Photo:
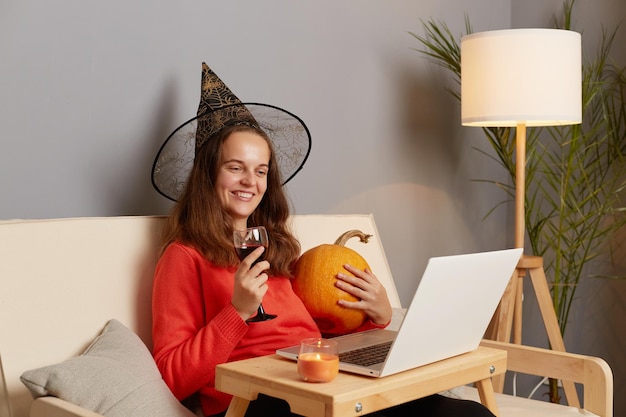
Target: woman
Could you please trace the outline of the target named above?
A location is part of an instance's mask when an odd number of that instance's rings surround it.
[[[193,166],[164,231],[163,252],[156,267],[153,294],[153,331],[154,357],[164,379],[176,397],[182,400],[198,394],[204,416],[223,415],[232,397],[215,390],[215,366],[221,363],[274,353],[277,348],[298,344],[302,338],[321,336],[315,323],[292,289],[289,278],[300,251],[298,242],[288,229],[289,205],[281,184],[281,174],[272,140],[242,105],[241,112],[198,121],[198,128],[211,134],[200,137],[197,132]],[[384,288],[372,272],[358,270],[347,265],[345,274],[338,274],[338,287],[362,299],[359,303],[342,302],[344,306],[363,310],[369,318],[360,330],[386,326],[391,318],[391,308]],[[380,415],[455,415],[492,416],[481,404],[433,396],[388,410]],[[263,225],[268,229],[270,243],[265,260],[252,265],[265,248],[258,248],[240,262],[236,256],[232,241],[232,231],[254,225]],[[288,404],[265,396],[251,403],[246,416],[291,416]],[[270,321],[247,323],[261,303],[278,317]]]

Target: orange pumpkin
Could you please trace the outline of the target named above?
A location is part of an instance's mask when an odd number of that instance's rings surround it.
[[[348,333],[356,329],[364,323],[366,316],[362,311],[348,308],[338,305],[338,300],[358,301],[358,299],[335,286],[338,273],[350,274],[342,265],[349,264],[359,269],[363,270],[369,267],[365,259],[355,251],[344,246],[346,241],[355,236],[359,236],[360,240],[366,244],[370,236],[356,230],[346,232],[333,244],[323,244],[308,250],[302,254],[295,266],[295,276],[292,282],[293,290],[300,298],[323,334],[336,335]]]

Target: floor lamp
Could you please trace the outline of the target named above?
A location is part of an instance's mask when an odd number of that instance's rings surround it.
[[[516,127],[515,196],[515,247],[523,249],[525,238],[524,202],[525,197],[526,127],[567,125],[581,123],[582,115],[581,36],[577,32],[554,29],[512,29],[476,33],[463,37],[461,41],[461,86],[462,124],[466,126],[493,127]],[[510,341],[512,334],[514,343],[521,343],[523,277],[530,276],[552,349],[566,351],[552,302],[541,257],[523,255],[495,316],[488,337],[502,341]],[[565,393],[570,405],[578,405],[578,398],[574,386],[564,382]]]

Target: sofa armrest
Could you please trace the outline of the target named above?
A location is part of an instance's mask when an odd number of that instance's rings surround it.
[[[76,405],[58,398],[49,396],[47,397],[42,397],[35,399],[31,406],[30,417],[102,417],[101,415]]]
[[[508,351],[507,362],[507,369],[510,371],[574,382],[582,385],[584,398],[583,409],[602,417],[613,417],[613,376],[609,365],[601,358],[522,345],[487,340],[483,340],[481,344],[485,346]]]

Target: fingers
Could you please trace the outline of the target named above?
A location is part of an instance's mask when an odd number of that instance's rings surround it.
[[[244,321],[255,314],[258,306],[261,302],[268,289],[267,282],[269,278],[267,273],[263,272],[270,269],[269,261],[260,260],[264,251],[263,246],[254,250],[252,253],[242,260],[235,274],[233,293],[231,302]]]
[[[362,270],[351,265],[345,263],[344,268],[354,276],[350,277],[349,275],[340,273],[339,275],[343,275],[348,278],[355,278],[355,280],[361,279],[367,282],[374,282],[372,281],[378,282],[378,280],[369,268]]]
[[[379,297],[379,293],[383,292],[386,298],[386,290],[375,275],[369,269],[361,270],[350,265],[344,265],[345,269],[354,275],[340,273],[336,276],[338,277],[337,286],[341,289],[362,300],[367,300]]]
[[[235,275],[235,279],[244,280],[260,276],[262,272],[268,270],[270,266],[269,262],[264,260],[264,255],[265,247],[261,246],[257,248],[242,260]]]
[[[265,247],[263,246],[259,246],[242,260],[241,264],[245,265],[249,269],[257,265],[263,261],[264,257]],[[266,263],[268,267],[269,269],[269,263]]]
[[[339,300],[338,303],[344,307],[362,310],[377,324],[387,324],[391,318],[392,310],[386,292],[387,291],[370,269],[361,270],[348,265],[344,265],[345,269],[354,275],[339,273],[337,276],[336,286],[342,290],[357,298],[360,301],[355,301]]]
[[[267,283],[268,277],[267,273],[262,273],[258,276],[254,276],[250,273],[244,274],[243,279],[235,280],[231,303],[244,321],[255,315],[258,307],[261,303],[268,289]]]
[[[377,289],[364,283],[364,281],[355,280],[354,277],[347,276],[343,274],[338,274],[338,279],[335,285],[340,289],[351,295],[357,299],[357,301],[345,301],[345,304],[353,308],[364,309],[368,303],[376,303],[377,299],[379,298]]]

